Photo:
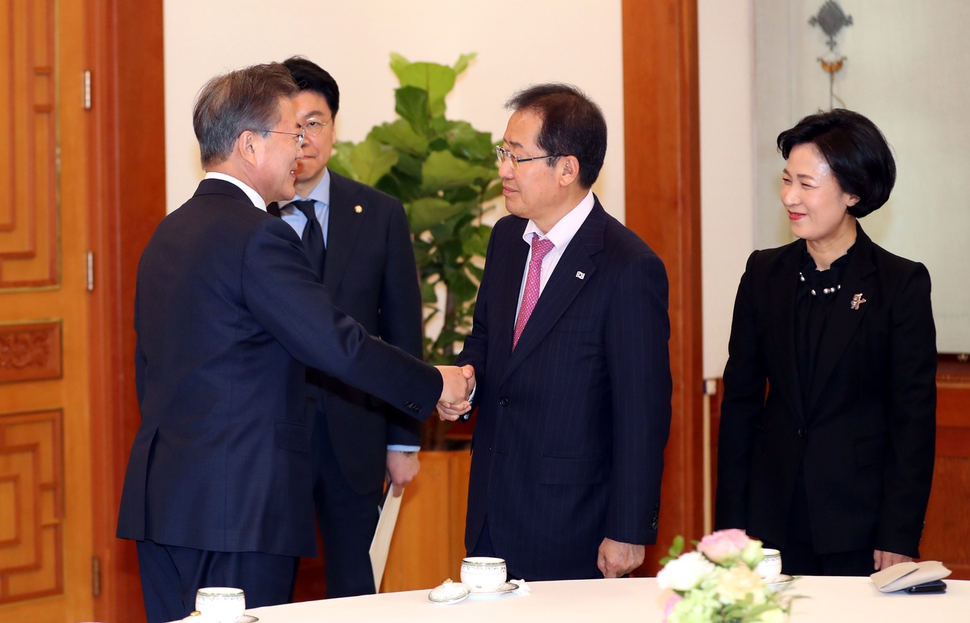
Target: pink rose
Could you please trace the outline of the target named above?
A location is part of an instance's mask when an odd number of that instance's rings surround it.
[[[669,617],[673,611],[675,607],[678,602],[684,599],[681,595],[675,593],[669,597],[665,605],[663,623],[666,623]]]
[[[750,540],[742,530],[734,529],[728,529],[715,532],[704,537],[697,546],[697,550],[714,563],[720,564],[735,562],[748,545]]]

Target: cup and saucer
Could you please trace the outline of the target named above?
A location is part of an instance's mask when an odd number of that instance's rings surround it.
[[[435,603],[444,604],[457,603],[466,599],[477,600],[494,599],[513,592],[521,587],[517,584],[507,581],[507,569],[505,560],[501,558],[489,557],[467,557],[462,560],[461,571],[461,583],[454,583],[448,580],[431,591],[428,599]]]
[[[757,565],[756,570],[769,588],[776,591],[784,588],[793,581],[792,576],[781,573],[782,563],[779,550],[768,548],[763,549],[764,556],[763,560]]]

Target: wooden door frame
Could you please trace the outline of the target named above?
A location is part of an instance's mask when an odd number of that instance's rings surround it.
[[[671,323],[670,358],[673,383],[671,435],[666,450],[657,546],[648,547],[643,571],[652,576],[660,566],[656,562],[665,555],[674,535],[681,534],[688,540],[701,538],[703,529],[703,414],[699,125],[697,18],[697,0],[622,0],[625,148],[626,225],[639,234],[664,261],[670,284],[669,311]]]
[[[87,66],[92,73],[92,103],[88,120],[90,195],[90,248],[94,255],[94,289],[91,293],[90,337],[92,449],[94,529],[94,554],[100,562],[100,589],[95,600],[95,619],[105,621],[130,621],[145,620],[134,543],[114,538],[121,487],[131,444],[140,420],[134,381],[134,342],[133,316],[136,269],[141,252],[166,210],[165,191],[163,21],[163,0],[85,0]]]

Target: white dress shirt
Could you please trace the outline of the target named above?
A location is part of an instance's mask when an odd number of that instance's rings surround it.
[[[541,267],[539,291],[540,295],[568,245],[591,212],[595,202],[591,189],[584,199],[574,208],[559,220],[550,231],[544,234],[530,219],[523,233],[523,239],[530,245],[530,252],[527,256],[523,272],[517,304],[515,318],[517,318],[524,294],[531,256],[531,247],[534,233],[539,235],[539,239],[549,239],[555,247],[545,255],[542,261]]]

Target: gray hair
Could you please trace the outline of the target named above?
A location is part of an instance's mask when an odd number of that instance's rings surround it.
[[[193,112],[193,127],[200,146],[202,167],[223,162],[229,158],[236,140],[243,132],[248,130],[264,134],[278,123],[280,118],[279,99],[295,97],[300,91],[287,69],[280,62],[250,66],[210,79],[199,93]]]

